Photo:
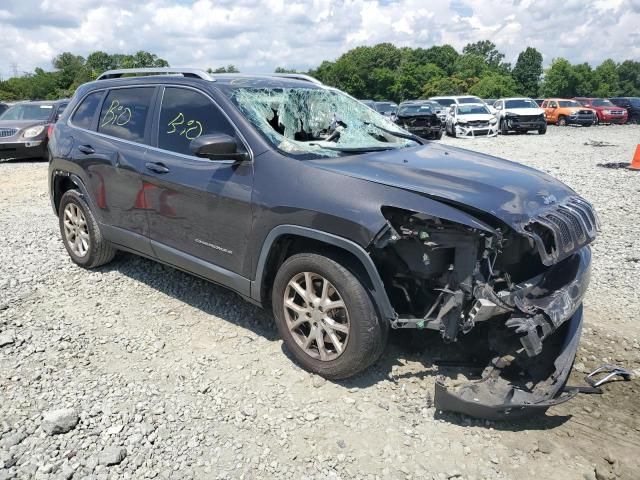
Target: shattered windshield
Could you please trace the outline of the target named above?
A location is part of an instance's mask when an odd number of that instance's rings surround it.
[[[309,154],[328,157],[415,146],[420,143],[411,139],[412,135],[400,128],[392,122],[356,100],[337,90],[326,88],[245,88],[235,88],[231,93],[231,99],[254,126],[278,149],[288,154],[299,155]]]

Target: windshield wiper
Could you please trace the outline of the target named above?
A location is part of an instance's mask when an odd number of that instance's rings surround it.
[[[416,142],[421,145],[426,145],[425,141],[421,138],[413,134],[409,133],[397,132],[383,128],[378,125],[368,122],[362,122],[368,126],[372,126],[384,132],[397,137],[412,140]]]

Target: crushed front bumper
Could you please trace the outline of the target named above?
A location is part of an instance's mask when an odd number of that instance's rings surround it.
[[[42,140],[32,140],[34,141],[12,142],[0,142],[0,159],[4,160],[7,159],[43,158],[46,154],[46,141]]]
[[[534,119],[526,119],[519,116],[509,116],[505,118],[505,120],[508,130],[522,131],[529,130],[537,130],[542,129],[546,127],[546,121],[544,116]]]
[[[561,268],[572,269],[571,274],[572,279],[563,285],[557,285],[558,280],[551,275],[540,277],[535,281],[525,282],[522,288],[512,299],[519,309],[530,313],[528,318],[515,318],[522,315],[515,314],[505,323],[510,327],[517,326],[516,332],[521,343],[520,348],[505,352],[494,358],[484,370],[480,379],[462,382],[449,380],[442,375],[437,378],[434,401],[436,408],[443,411],[459,412],[473,417],[494,420],[513,418],[544,412],[550,407],[564,402],[576,395],[575,391],[564,392],[565,386],[574,362],[581,334],[583,319],[582,301],[589,282],[591,254],[589,247],[584,247]]]
[[[456,136],[462,138],[488,137],[492,137],[497,136],[498,132],[498,127],[497,123],[493,125],[489,124],[480,126],[476,126],[456,124],[455,126]]]

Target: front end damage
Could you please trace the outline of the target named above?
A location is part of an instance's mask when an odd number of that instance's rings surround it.
[[[455,224],[427,215],[394,208],[382,208],[389,224],[375,239],[372,254],[398,317],[391,325],[395,328],[418,328],[438,331],[445,342],[455,342],[474,330],[478,335],[478,344],[486,345],[488,361],[479,379],[467,381],[437,377],[435,404],[437,409],[464,413],[476,417],[491,419],[510,418],[534,410],[541,411],[571,398],[572,393],[562,393],[577,351],[582,325],[582,301],[589,283],[591,257],[590,246],[599,227],[592,207],[579,197],[571,197],[561,204],[553,205],[521,224],[508,226],[487,217],[484,229]]]
[[[474,120],[470,121],[459,121],[454,124],[453,128],[455,129],[456,137],[463,138],[488,137],[494,137],[498,135],[498,123],[494,120]]]

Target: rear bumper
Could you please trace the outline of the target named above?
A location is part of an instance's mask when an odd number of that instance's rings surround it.
[[[15,142],[0,142],[0,159],[4,160],[7,159],[42,158],[46,156],[46,140],[33,140],[35,141]]]
[[[523,285],[530,291],[516,294],[513,303],[532,313],[528,318],[516,311],[506,323],[508,327],[520,327],[514,332],[520,335],[519,341],[528,354],[511,345],[507,351],[502,351],[485,368],[480,379],[467,382],[448,382],[444,376],[439,376],[436,381],[435,406],[439,410],[463,413],[470,416],[493,420],[521,417],[535,412],[542,413],[550,407],[566,401],[575,396],[575,392],[565,392],[564,388],[573,366],[582,330],[583,318],[582,301],[589,283],[590,275],[591,253],[589,247],[584,247],[570,260],[557,265],[558,269],[570,274],[571,278],[561,287],[554,285],[563,272],[554,273],[538,282],[527,281]]]

